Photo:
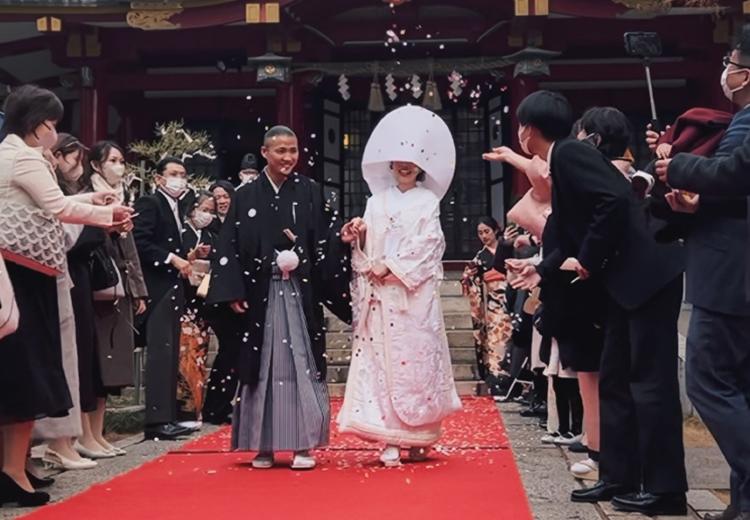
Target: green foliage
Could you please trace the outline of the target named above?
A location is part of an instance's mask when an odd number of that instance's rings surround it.
[[[148,184],[153,182],[154,167],[163,157],[174,156],[184,161],[196,157],[201,157],[213,161],[216,157],[214,147],[207,132],[193,132],[186,130],[184,120],[162,123],[157,123],[155,127],[155,138],[152,142],[138,141],[130,144],[128,151],[136,155],[142,160],[129,165],[129,174],[143,183]],[[197,189],[205,189],[211,184],[211,179],[202,176],[189,178],[191,186]]]

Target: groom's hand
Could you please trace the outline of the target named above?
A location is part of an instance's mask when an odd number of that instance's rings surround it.
[[[238,314],[244,314],[249,307],[247,302],[245,301],[237,301],[232,303],[231,302],[230,307],[232,311]]]

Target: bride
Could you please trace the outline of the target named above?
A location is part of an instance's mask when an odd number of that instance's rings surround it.
[[[343,405],[337,420],[341,431],[387,444],[379,459],[387,466],[400,465],[401,448],[409,448],[410,460],[425,460],[429,447],[440,438],[442,419],[461,408],[452,375],[452,367],[440,300],[440,286],[445,242],[439,219],[440,202],[451,182],[455,166],[455,149],[450,131],[438,116],[421,107],[407,106],[393,111],[381,120],[368,141],[363,158],[363,175],[373,195],[368,201],[364,218],[355,218],[343,227],[342,235],[354,236],[352,262],[353,348],[351,365]]]

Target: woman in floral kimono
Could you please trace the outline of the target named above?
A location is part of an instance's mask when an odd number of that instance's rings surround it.
[[[510,383],[509,364],[506,359],[506,350],[512,331],[511,319],[506,309],[506,281],[505,274],[493,268],[498,247],[505,247],[500,227],[493,217],[484,217],[479,220],[477,228],[478,237],[482,241],[483,247],[465,269],[462,281],[464,294],[469,297],[479,372],[480,377],[489,383],[491,390],[497,390],[498,395],[504,394]],[[512,244],[506,248],[508,257],[512,256]]]
[[[440,288],[445,242],[439,219],[440,202],[452,180],[455,164],[455,150],[450,132],[442,119],[422,107],[408,106],[396,110],[383,118],[369,140],[363,157],[363,174],[373,195],[368,201],[364,219],[354,219],[342,229],[342,235],[353,232],[359,237],[354,245],[352,258],[353,355],[343,406],[338,418],[339,428],[369,440],[384,442],[387,446],[379,458],[385,466],[400,465],[400,448],[410,448],[410,460],[424,460],[429,447],[441,437],[441,420],[462,407],[455,388],[440,299]]]

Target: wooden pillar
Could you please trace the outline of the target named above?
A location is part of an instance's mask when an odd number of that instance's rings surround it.
[[[511,116],[511,138],[512,148],[517,152],[521,153],[520,145],[518,139],[518,131],[519,125],[516,112],[523,99],[538,89],[538,79],[526,76],[517,76],[511,83],[509,88]],[[514,198],[522,196],[530,187],[530,183],[524,173],[518,170],[514,170],[512,186],[512,193]]]
[[[80,97],[80,117],[81,121],[80,138],[83,143],[89,146],[100,140],[108,138],[108,98],[104,82],[98,77],[100,69],[95,69],[85,66],[81,71],[82,83]]]

